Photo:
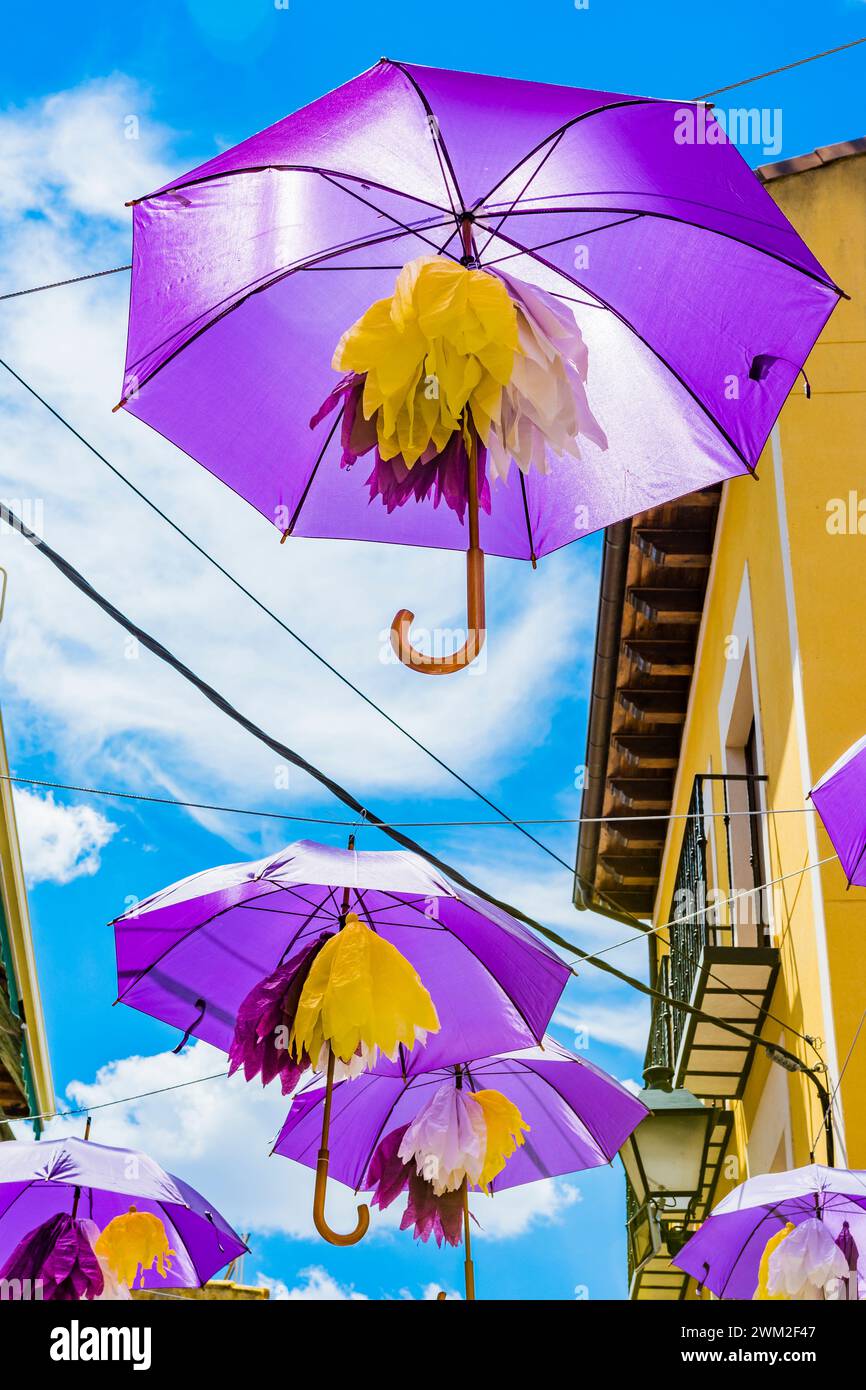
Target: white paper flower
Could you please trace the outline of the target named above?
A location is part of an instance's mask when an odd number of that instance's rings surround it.
[[[768,1290],[771,1295],[782,1293],[793,1299],[816,1299],[822,1296],[825,1285],[848,1274],[847,1260],[823,1222],[817,1218],[810,1218],[797,1226],[793,1232],[783,1240],[770,1257],[768,1267]]]
[[[488,457],[491,476],[506,479],[512,457],[524,474],[534,467],[543,474],[547,472],[546,451],[549,447],[559,457],[581,458],[579,439],[581,435],[606,450],[607,438],[590,410],[585,388],[588,365],[587,349],[572,313],[551,295],[537,287],[499,272],[517,307],[519,347],[509,384],[503,389],[500,417],[493,420],[488,442]]]
[[[458,1189],[467,1177],[471,1185],[479,1182],[486,1155],[487,1129],[482,1108],[468,1092],[456,1088],[452,1081],[442,1083],[419,1111],[405,1133],[398,1152],[404,1163],[415,1162],[416,1172],[431,1183],[437,1196]]]

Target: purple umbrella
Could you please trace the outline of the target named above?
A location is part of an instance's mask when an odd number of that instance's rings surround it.
[[[842,291],[833,283],[704,106],[412,66],[384,59],[372,69],[134,204],[134,246],[127,356],[121,404],[191,455],[288,535],[359,539],[469,551],[470,629],[483,629],[483,551],[530,561],[627,516],[754,469],[780,408]],[[561,343],[571,339],[564,370],[579,405],[589,395],[577,450],[542,449],[533,466],[507,467],[528,443],[516,425],[495,471],[482,441],[454,432],[442,453],[420,457],[412,469],[375,451],[372,475],[351,465],[376,444],[358,407],[364,373],[337,380],[331,365],[340,336],[375,302],[392,294],[399,271],[421,255],[488,272],[524,309],[534,297]],[[400,658],[421,671],[451,671],[473,659],[484,633],[472,630],[462,654],[424,658],[408,644],[409,612],[401,611],[391,631]]]
[[[764,1174],[743,1182],[724,1198],[674,1259],[674,1263],[712,1291],[718,1298],[751,1300],[759,1283],[759,1265],[768,1241],[790,1222],[797,1226],[818,1217],[847,1258],[856,1247],[866,1248],[866,1172],[812,1165],[787,1172]]]
[[[866,735],[848,749],[824,775],[810,793],[810,797],[819,814],[848,879],[848,886],[866,886],[866,772]]]
[[[541,1046],[402,1077],[382,1068],[336,1086],[332,1098],[333,1176],[357,1192],[375,1190],[378,1206],[387,1206],[404,1190],[409,1190],[409,1204],[400,1229],[415,1224],[416,1238],[459,1243],[461,1196],[468,1296],[474,1285],[471,1265],[467,1179],[459,1192],[445,1194],[446,1207],[439,1222],[429,1184],[418,1180],[413,1167],[396,1159],[399,1138],[443,1083],[469,1094],[493,1090],[505,1096],[518,1110],[529,1131],[490,1185],[490,1193],[607,1164],[648,1112],[632,1093],[586,1059],[578,1058],[548,1036]],[[325,1090],[308,1088],[296,1095],[273,1152],[315,1168]]]
[[[570,973],[559,957],[513,917],[451,882],[415,853],[345,850],[302,840],[263,860],[208,869],[153,896],[115,921],[119,1000],[185,1031],[229,1053],[233,1067],[242,1066],[248,1078],[261,1072],[263,1083],[280,1073],[285,1092],[295,1085],[303,1068],[317,1058],[295,1058],[274,1032],[279,1023],[292,1027],[299,984],[315,955],[353,913],[410,963],[433,1000],[441,1028],[422,1046],[400,1047],[396,1061],[381,1060],[379,1068],[397,1077],[540,1042]],[[327,1163],[317,1193],[316,1220],[325,1238],[342,1244],[323,1219]],[[353,1238],[361,1239],[367,1224],[365,1213]],[[333,1076],[333,1052],[328,1061],[329,1089]],[[327,1154],[327,1123],[320,1147]]]
[[[40,1269],[32,1266],[34,1249],[44,1254],[56,1235],[76,1238],[78,1223],[93,1223],[100,1231],[133,1208],[161,1220],[173,1253],[165,1278],[152,1269],[143,1269],[138,1287],[153,1288],[199,1286],[247,1250],[246,1245],[221,1216],[198,1192],[160,1167],[152,1158],[136,1151],[105,1146],[76,1138],[0,1144],[0,1279],[40,1278]],[[28,1240],[45,1224],[45,1235],[41,1242]],[[97,1293],[102,1282],[96,1269]]]

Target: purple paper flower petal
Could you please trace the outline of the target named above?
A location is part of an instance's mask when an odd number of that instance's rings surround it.
[[[251,990],[239,1007],[233,1039],[229,1051],[229,1076],[242,1067],[248,1082],[261,1074],[263,1087],[279,1075],[283,1094],[288,1094],[294,1089],[303,1073],[311,1065],[309,1056],[294,1057],[288,1045],[301,993],[314,960],[329,935],[324,932],[313,943],[308,943]]]
[[[64,1212],[51,1217],[24,1236],[0,1271],[0,1280],[41,1281],[43,1301],[70,1301],[96,1298],[103,1292],[104,1282],[102,1271],[83,1223]]]
[[[408,1123],[392,1131],[380,1142],[371,1161],[367,1177],[367,1184],[374,1192],[371,1204],[383,1210],[393,1203],[408,1185],[411,1172],[410,1165],[405,1164],[398,1154],[399,1147],[408,1128]]]

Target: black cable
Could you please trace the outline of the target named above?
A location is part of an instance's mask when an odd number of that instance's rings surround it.
[[[419,856],[470,893],[520,921],[553,944],[645,995],[734,1034],[754,1045],[760,1045],[773,1055],[787,1059],[798,1069],[804,1069],[801,1059],[780,1044],[772,1044],[726,1020],[705,1012],[686,1002],[673,998],[580,949],[518,908],[496,897],[469,879],[457,869],[381,819],[344,787],[292,749],[267,733],[230,704],[220,693],[204,681],[156,639],[143,630],[99,592],[63,557],[22,523],[6,504],[0,502],[0,519],[20,534],[70,582],[138,642],[192,685],[214,706],[279,756],[304,771],[342,803],[357,813],[360,821],[378,829],[394,842]]]
[[[48,789],[189,809],[270,819],[345,827],[355,826],[358,821],[297,814],[158,796],[152,794],[63,782],[11,773],[0,773],[0,780]],[[579,825],[585,823],[601,823],[610,818],[600,817],[514,818],[513,822],[504,820],[456,819],[389,821],[389,825],[404,828],[508,828],[512,825]],[[788,813],[806,814],[813,808],[789,808],[789,811],[758,810],[710,813],[673,813],[669,816],[655,815],[650,816],[618,817],[617,824],[630,821],[691,819],[698,817],[744,815],[772,816]],[[773,880],[743,892],[754,892],[772,886],[780,880]],[[658,931],[673,924],[666,923],[652,930]],[[814,866],[808,865],[798,873],[804,873]]]
[[[13,774],[0,774],[0,781],[64,791],[180,808],[306,824],[344,828],[357,827],[359,821],[268,811],[252,808],[243,808],[118,790],[71,784]],[[390,828],[465,828],[481,826],[505,829],[510,827],[506,821],[382,821]],[[640,933],[583,957],[583,963],[592,963],[601,956],[646,937],[667,930],[693,918],[687,916],[649,928],[638,922]],[[765,1010],[766,1017],[808,1045],[820,1056],[812,1038]],[[716,981],[745,1002],[751,1002],[746,994],[736,990],[720,977],[708,970],[708,978]],[[726,900],[726,904],[735,901],[737,897],[768,888],[783,880],[777,878]],[[784,878],[806,873],[819,865],[807,865]],[[528,823],[575,823],[570,820],[564,822],[546,821]],[[571,877],[574,871],[570,865],[568,871]],[[692,917],[703,915],[695,912]],[[573,962],[566,961],[570,968]]]
[[[812,62],[841,52],[866,42],[866,37],[862,37],[836,47],[781,66],[776,68],[736,82],[703,94],[693,100],[700,101],[779,74]]]
[[[17,291],[0,294],[0,301],[10,300],[17,297],[21,297],[53,288],[61,287],[118,273],[131,270],[131,264],[121,266],[90,273],[51,283],[40,285]]]
[[[145,504],[287,634],[396,730],[430,758],[444,771],[558,863],[572,872],[573,866],[519,823],[515,821],[499,806],[424,744],[318,652],[170,517],[109,460],[4,360],[0,358],[0,365],[32,396]]]

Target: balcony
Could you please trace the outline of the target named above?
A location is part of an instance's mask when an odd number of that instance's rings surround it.
[[[669,916],[670,954],[661,961],[671,996],[757,1037],[772,997],[779,966],[778,951],[770,945],[769,904],[762,884],[765,880],[759,789],[764,778],[751,774],[733,775],[709,774],[695,777]],[[742,1096],[757,1044],[675,1009],[670,1024],[674,1082],[706,1100],[738,1099]]]
[[[696,1019],[675,1004],[655,1003],[644,1067],[649,1076],[663,1074],[717,1110],[704,1162],[702,1188],[686,1217],[689,1225],[702,1221],[711,1208],[734,1115],[720,1103],[742,1097],[757,1045],[719,1026],[729,1021],[757,1040],[772,998],[779,967],[779,952],[771,946],[770,907],[763,884],[767,880],[760,809],[761,776],[746,773],[738,775],[705,774],[694,779],[672,897],[668,912],[670,950],[658,960],[657,987],[674,1001],[681,1000],[714,1017],[718,1023]],[[630,1298],[651,1300],[684,1298],[688,1281],[671,1263],[663,1226],[653,1242],[629,1191],[628,1221]]]

